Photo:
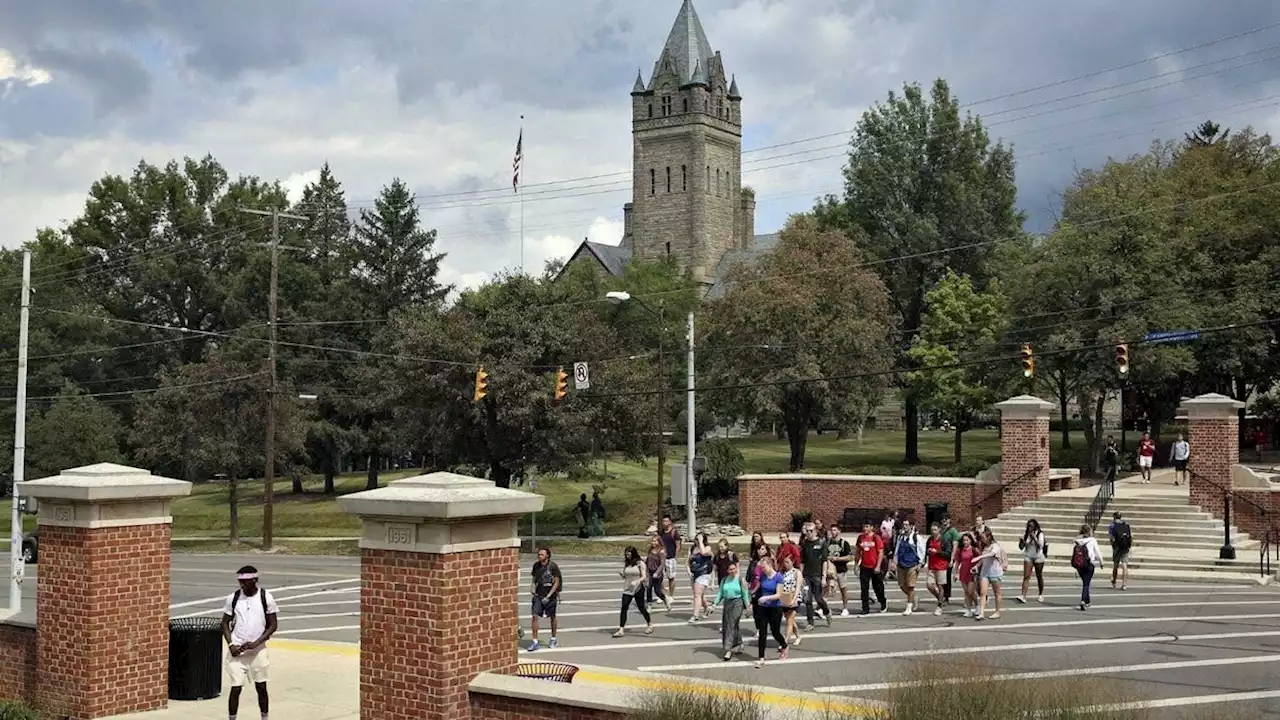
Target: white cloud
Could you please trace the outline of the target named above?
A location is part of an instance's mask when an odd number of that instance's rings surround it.
[[[285,188],[287,200],[291,203],[295,203],[300,200],[306,187],[311,184],[318,182],[320,175],[320,169],[315,169],[300,173],[294,173],[280,183]]]
[[[52,76],[49,71],[22,62],[7,50],[0,48],[0,83],[7,87],[10,83],[29,87],[45,84],[52,81]]]

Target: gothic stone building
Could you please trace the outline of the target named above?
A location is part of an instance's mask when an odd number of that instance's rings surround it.
[[[755,198],[752,189],[742,187],[742,100],[735,77],[727,75],[720,53],[713,50],[691,1],[685,0],[647,83],[639,71],[631,93],[633,146],[632,201],[624,206],[624,236],[619,246],[584,242],[566,264],[588,263],[611,275],[620,275],[631,258],[654,259],[673,257],[692,277],[712,290],[731,264],[749,259],[773,246],[776,235],[754,235]]]

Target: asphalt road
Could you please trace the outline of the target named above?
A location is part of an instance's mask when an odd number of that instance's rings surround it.
[[[1092,608],[1078,611],[1078,583],[1051,576],[1045,604],[1009,602],[1001,619],[976,622],[953,611],[939,618],[931,614],[933,603],[922,598],[922,612],[907,618],[899,614],[906,601],[896,588],[888,590],[891,613],[864,618],[840,617],[805,633],[787,661],[780,661],[770,639],[765,668],[755,669],[754,624],[746,617],[741,625],[748,644],[746,655],[726,663],[720,658],[719,617],[689,625],[687,582],[678,588],[672,612],[654,612],[655,634],[643,636],[644,622],[633,608],[626,637],[615,640],[621,585],[616,561],[560,559],[566,587],[560,606],[559,649],[545,648],[549,634],[544,620],[541,650],[523,657],[642,670],[871,699],[882,697],[898,666],[932,650],[941,661],[980,662],[994,675],[1019,675],[1025,681],[1068,674],[1105,679],[1128,696],[1158,703],[1160,718],[1222,707],[1252,718],[1280,717],[1280,590],[1266,587],[1139,582],[1124,593],[1110,589],[1105,577],[1095,586]],[[281,606],[279,637],[357,643],[359,623],[359,560],[348,557],[181,555],[173,556],[172,617],[219,617],[224,597],[235,589],[234,572],[242,564],[256,565]],[[527,575],[531,559],[525,559],[521,592],[522,625],[528,632]],[[35,567],[24,586],[27,607],[34,607]]]

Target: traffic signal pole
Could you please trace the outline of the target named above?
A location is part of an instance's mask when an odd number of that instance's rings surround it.
[[[696,385],[695,368],[695,349],[694,312],[688,312],[687,359],[687,391],[686,424],[687,460],[686,469],[686,480],[688,491],[688,538],[695,538],[697,531],[696,519],[698,490],[697,475],[694,470],[694,460],[696,456],[696,446],[695,389]]]
[[[11,572],[9,594],[9,611],[15,614],[21,610],[21,583],[25,568],[25,562],[22,556],[23,528],[18,484],[24,481],[25,453],[25,423],[29,322],[31,271],[31,252],[24,249],[23,256],[18,354],[18,370],[16,396],[14,450],[12,477],[11,544]]]

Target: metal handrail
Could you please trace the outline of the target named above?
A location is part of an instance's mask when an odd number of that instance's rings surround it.
[[[1198,473],[1192,471],[1188,474],[1193,478],[1203,481],[1221,490],[1224,494],[1244,501],[1255,508],[1265,516],[1269,517],[1270,513],[1269,509],[1243,496],[1237,496],[1237,491],[1234,489],[1229,489],[1214,481]]]
[[[1193,471],[1189,473],[1190,478],[1204,482],[1222,491],[1223,495],[1223,525],[1224,543],[1220,551],[1220,559],[1235,560],[1236,554],[1230,537],[1232,499],[1242,500],[1257,509],[1263,519],[1264,532],[1260,543],[1264,549],[1266,559],[1260,556],[1259,571],[1260,576],[1269,574],[1269,552],[1270,536],[1275,530],[1272,523],[1270,509],[1262,506],[1246,497],[1238,494],[1236,490],[1227,488],[1220,484],[1198,473]]]
[[[1004,484],[980,500],[972,504],[972,509],[978,509],[985,505],[987,501],[1001,494],[1010,487],[1028,478],[1037,474],[1043,470],[1043,466],[1038,466],[1030,470]]]
[[[1270,575],[1272,571],[1271,566],[1271,559],[1272,549],[1276,541],[1276,530],[1268,528],[1264,531],[1259,550],[1260,554],[1259,563],[1259,567],[1260,575],[1265,576]]]
[[[1115,478],[1114,474],[1109,474],[1108,478],[1101,483],[1085,517],[1085,523],[1090,529],[1095,531],[1110,502],[1114,496]]]

